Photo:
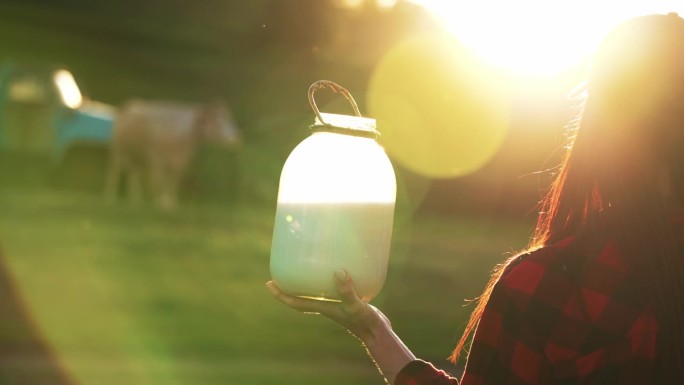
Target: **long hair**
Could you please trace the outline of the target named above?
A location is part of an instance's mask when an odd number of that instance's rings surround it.
[[[525,253],[554,243],[569,236],[581,236],[599,243],[600,235],[612,237],[639,274],[634,278],[650,297],[658,324],[656,363],[661,382],[684,383],[684,334],[681,329],[684,324],[684,250],[677,240],[672,220],[672,206],[684,204],[684,20],[674,14],[642,16],[623,23],[607,36],[597,52],[587,83],[587,96],[574,135],[570,136],[569,149],[548,192],[542,201],[536,227],[527,249],[497,267],[478,302],[450,359],[455,363],[478,324],[494,286],[507,265]]]

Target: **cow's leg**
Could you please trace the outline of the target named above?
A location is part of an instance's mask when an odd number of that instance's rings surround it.
[[[160,187],[157,204],[162,210],[169,211],[176,209],[178,203],[174,191],[174,185],[175,183],[173,174],[172,169],[168,163],[164,164],[162,176],[160,179]]]
[[[178,205],[178,188],[179,182],[178,177],[173,170],[169,169],[167,173],[166,183],[163,197],[162,202],[162,208],[167,210],[171,210],[175,209]]]
[[[164,209],[167,203],[165,202],[167,177],[166,166],[161,156],[156,152],[149,152],[148,160],[149,187],[153,201],[158,206]]]
[[[139,165],[135,165],[131,164],[129,168],[128,177],[128,196],[130,203],[134,205],[138,205],[142,203],[143,197],[143,170]]]
[[[167,158],[165,163],[164,186],[164,190],[161,202],[160,201],[162,209],[171,210],[177,208],[179,201],[179,190],[181,182],[188,165],[191,156],[191,152],[186,150],[187,151],[178,151],[174,152],[173,156]]]
[[[110,155],[105,183],[105,189],[104,193],[105,201],[110,204],[116,203],[118,197],[119,185],[122,172],[122,155],[112,147]]]

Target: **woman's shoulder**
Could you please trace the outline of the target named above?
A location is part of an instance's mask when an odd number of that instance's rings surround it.
[[[600,242],[586,242],[575,237],[569,237],[558,242],[523,253],[511,259],[505,268],[497,284],[499,292],[506,298],[513,299],[521,310],[528,310],[530,303],[542,303],[562,311],[568,311],[575,301],[597,303],[606,301],[611,297],[640,308],[645,304],[643,296],[634,294],[637,288],[631,278],[630,269],[615,243],[610,239]],[[622,301],[623,297],[630,297]]]
[[[629,275],[629,268],[614,242],[610,240],[599,242],[587,242],[574,237],[568,237],[557,242],[521,253],[510,259],[505,266],[497,285],[517,295],[536,296],[544,296],[551,293],[569,295],[579,288],[600,288],[605,291],[606,286],[618,286]]]
[[[574,368],[577,360],[592,352],[610,357],[628,357],[633,354],[651,356],[651,346],[657,327],[651,311],[649,298],[634,277],[637,271],[629,268],[615,242],[609,239],[589,242],[573,237],[518,255],[507,264],[491,296],[492,302],[497,309],[507,309],[509,315],[514,314],[517,318],[507,323],[522,322],[538,340],[548,359],[555,363],[565,362]]]
[[[578,249],[576,237],[567,237],[561,241],[527,250],[516,255],[508,260],[505,265],[500,280],[505,281],[518,280],[520,275],[529,276],[538,276],[544,274],[549,271],[559,270],[563,272],[569,272],[568,268],[581,263],[580,260],[586,260]]]

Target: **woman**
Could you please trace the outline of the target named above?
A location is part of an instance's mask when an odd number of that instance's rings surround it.
[[[502,263],[485,290],[451,358],[455,362],[472,332],[474,336],[461,384],[684,384],[684,252],[684,216],[680,210],[684,195],[684,20],[675,14],[642,16],[625,22],[613,31],[599,48],[588,82],[584,109],[568,153],[546,197],[528,250]],[[324,314],[341,324],[361,339],[388,381],[394,384],[457,384],[457,380],[416,358],[391,329],[389,321],[380,311],[356,297],[351,278],[342,270],[334,275],[343,301],[339,304],[305,300],[283,294],[271,281],[267,285],[277,299],[296,309]]]

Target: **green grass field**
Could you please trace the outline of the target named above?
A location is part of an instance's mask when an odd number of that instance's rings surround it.
[[[76,12],[69,8],[18,2],[0,5],[0,31],[10,37],[0,49],[1,59],[68,65],[83,84],[85,92],[96,99],[115,104],[132,96],[204,100],[207,94],[226,94],[246,135],[245,145],[235,157],[235,169],[228,170],[211,158],[200,160],[206,173],[195,173],[195,189],[214,189],[210,200],[195,196],[186,197],[190,203],[173,214],[163,214],[150,207],[107,206],[96,191],[102,171],[92,162],[73,162],[95,178],[47,174],[45,168],[21,167],[23,160],[0,156],[0,246],[28,313],[69,374],[83,385],[141,385],[380,384],[384,383],[358,341],[337,325],[319,316],[299,314],[275,301],[263,285],[269,278],[269,257],[278,172],[291,148],[306,136],[313,117],[306,102],[306,86],[321,74],[363,82],[369,63],[343,67],[344,60],[309,67],[289,52],[286,39],[279,43],[243,44],[244,35],[216,35],[220,50],[193,41],[188,29],[171,30],[166,22],[146,23],[144,19],[111,19],[107,12]],[[442,217],[409,214],[405,195],[398,204],[387,284],[374,302],[391,320],[396,331],[417,355],[455,373],[459,369],[445,362],[472,308],[462,306],[480,293],[492,267],[526,243],[532,219],[482,216]],[[11,332],[0,324],[0,365],[4,362],[6,345],[19,348]],[[15,367],[0,367],[0,384],[28,383],[21,380],[5,381],[5,370],[30,370],[32,362],[14,362]],[[400,195],[407,183],[400,176]]]
[[[84,384],[305,384],[379,384],[383,382],[358,342],[340,327],[320,316],[299,314],[272,299],[263,284],[269,279],[268,261],[275,204],[191,204],[172,214],[161,213],[150,207],[106,206],[98,194],[51,188],[43,183],[11,184],[12,175],[4,174],[0,194],[0,233],[6,258],[29,313],[70,374]],[[463,307],[464,299],[476,296],[487,278],[487,273],[506,253],[524,245],[530,224],[521,220],[486,218],[446,218],[399,215],[396,223],[388,278],[381,295],[372,302],[391,318],[397,332],[417,354],[448,370],[458,371],[445,361],[471,307]]]

